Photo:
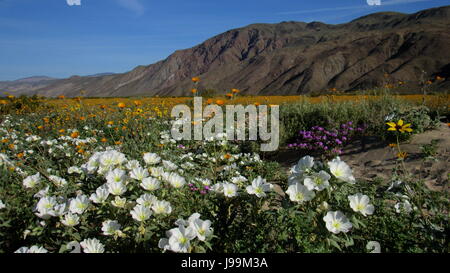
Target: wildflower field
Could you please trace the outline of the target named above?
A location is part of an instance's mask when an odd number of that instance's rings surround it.
[[[191,105],[193,97],[173,98],[73,98],[5,97],[0,100],[0,252],[104,253],[169,252],[222,252],[231,253],[264,252],[449,252],[448,191],[431,191],[420,177],[407,170],[409,155],[402,148],[413,136],[434,129],[448,121],[449,95],[361,96],[288,97],[280,96],[249,97],[243,96],[205,97],[202,103],[223,106],[230,104],[280,105],[280,146],[278,151],[261,153],[257,141],[229,141],[222,132],[208,140],[174,140],[170,132],[174,119],[170,117],[171,108],[180,103]],[[342,159],[347,146],[374,136],[384,145],[392,147],[395,164],[387,179],[366,180],[355,175],[349,164]],[[277,158],[284,151],[293,151],[297,157],[295,165],[285,169]],[[435,164],[437,156],[433,146],[428,146],[427,164]]]

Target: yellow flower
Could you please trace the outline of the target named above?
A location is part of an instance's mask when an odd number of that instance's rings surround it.
[[[196,83],[200,81],[200,78],[198,77],[194,77],[190,80],[192,80],[192,82]]]
[[[398,154],[397,152],[397,157],[400,159],[405,159],[407,157],[407,153],[405,152],[399,152]]]
[[[241,91],[238,89],[233,88],[231,91],[233,92],[231,93],[238,93]]]
[[[410,123],[406,124],[405,125],[403,120],[399,120],[397,123],[393,122],[391,122],[385,123],[390,126],[387,130],[390,131],[398,131],[402,133],[407,132],[411,132],[414,130],[408,127],[412,126],[411,125]]]
[[[391,143],[390,142],[389,147],[393,148],[397,146],[397,144],[393,143]]]
[[[120,108],[125,108],[126,107],[125,103],[124,103],[121,102],[116,105]]]

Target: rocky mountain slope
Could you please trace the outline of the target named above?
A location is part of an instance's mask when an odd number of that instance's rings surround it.
[[[232,88],[238,88],[245,94],[280,95],[289,95],[310,93],[335,88],[346,91],[373,88],[391,82],[405,81],[408,88],[412,91],[420,89],[418,82],[421,77],[430,78],[438,75],[447,79],[436,84],[435,88],[442,90],[450,90],[450,5],[421,11],[413,14],[406,14],[387,12],[371,14],[344,24],[332,25],[316,22],[307,23],[299,22],[284,22],[276,24],[255,24],[222,33],[192,48],[176,51],[166,59],[147,66],[139,66],[127,73],[92,77],[73,77],[66,79],[49,81],[43,86],[30,87],[26,92],[22,89],[17,93],[38,94],[48,96],[77,96],[84,89],[86,96],[179,95],[189,94],[192,86],[191,77],[198,76],[202,79],[200,87],[214,89],[221,93]]]

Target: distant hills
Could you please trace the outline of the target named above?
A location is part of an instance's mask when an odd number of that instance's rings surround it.
[[[366,89],[382,86],[387,83],[405,82],[406,90],[420,90],[418,83],[421,78],[431,78],[438,75],[446,79],[435,84],[435,88],[442,90],[450,90],[450,6],[424,10],[413,14],[388,12],[376,13],[361,17],[345,24],[331,25],[318,22],[283,22],[276,24],[255,24],[225,32],[211,38],[192,48],[176,51],[166,59],[147,66],[139,66],[127,73],[77,77],[65,79],[51,79],[44,77],[34,77],[9,86],[0,81],[0,89],[20,93],[50,96],[78,96],[83,89],[87,96],[180,95],[190,94],[191,77],[197,76],[201,77],[200,87],[214,89],[222,93],[232,88],[239,88],[244,94],[263,95],[290,95],[317,92],[334,88],[344,91]]]

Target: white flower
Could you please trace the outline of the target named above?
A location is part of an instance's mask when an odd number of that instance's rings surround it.
[[[128,163],[124,166],[129,170],[133,170],[133,169],[141,167],[140,163],[138,162],[140,161],[134,160],[130,160],[132,161],[128,161]]]
[[[347,218],[342,212],[338,211],[329,211],[323,218],[323,219],[326,223],[326,228],[331,232],[335,234],[342,232],[347,233],[352,227],[351,221],[350,223]]]
[[[141,181],[149,176],[148,170],[141,167],[136,167],[138,168],[134,168],[130,173],[130,177],[136,180]]]
[[[170,184],[171,186],[175,188],[179,188],[183,187],[186,183],[185,178],[181,176],[176,173],[170,173],[167,178],[167,180]]]
[[[244,183],[248,181],[248,179],[246,177],[242,176],[239,176],[231,178],[231,182],[235,184],[238,184],[239,185]]]
[[[160,178],[164,172],[164,169],[161,167],[150,167],[150,172],[153,177]]]
[[[273,185],[265,182],[267,181],[259,176],[257,178],[252,181],[252,185],[247,186],[246,189],[247,193],[251,194],[255,194],[258,197],[264,197],[266,196],[266,192],[272,191]]]
[[[23,184],[25,188],[34,188],[35,186],[41,182],[41,178],[40,173],[36,173],[35,175],[29,176],[23,180]]]
[[[140,186],[144,189],[149,191],[153,191],[159,189],[160,187],[160,181],[155,178],[147,177],[149,178],[144,178],[140,184]]]
[[[62,187],[67,185],[68,183],[65,179],[57,176],[51,175],[49,177],[50,181],[54,183],[57,187]]]
[[[175,252],[186,253],[190,252],[190,241],[196,237],[196,234],[192,227],[185,228],[184,226],[179,226],[178,228],[174,228],[166,232],[168,239],[164,238],[160,240],[158,246],[161,248]]]
[[[93,238],[95,239],[87,239],[83,240],[80,244],[83,249],[83,252],[86,253],[104,253],[105,249],[104,250],[104,245],[97,239]]]
[[[238,188],[235,184],[229,183],[224,183],[222,184],[223,190],[223,194],[227,197],[234,197],[238,195],[237,192]]]
[[[219,193],[223,193],[223,183],[218,183],[214,184],[211,188],[211,191]]]
[[[312,175],[305,178],[304,181],[304,185],[310,190],[314,190],[321,191],[326,188],[329,187],[329,181],[328,181],[331,177],[328,173],[322,170],[318,173],[312,174]]]
[[[144,160],[146,164],[151,165],[158,164],[161,160],[161,158],[155,153],[145,153],[143,157]]]
[[[142,194],[136,201],[137,203],[146,207],[151,208],[154,202],[157,201],[157,198],[154,196],[150,194]]]
[[[311,172],[314,165],[314,158],[310,156],[306,156],[302,158],[301,158],[295,166],[291,169],[291,173],[290,180],[296,178],[300,180],[302,180],[303,176]]]
[[[374,206],[370,204],[370,200],[368,196],[360,193],[356,193],[358,194],[348,196],[348,198],[350,202],[350,206],[355,212],[359,212],[365,216],[370,215],[372,215],[374,211]]]
[[[79,216],[70,212],[64,215],[64,219],[61,222],[63,225],[71,227],[75,226],[79,224],[79,220],[80,220]]]
[[[162,160],[163,164],[164,168],[165,168],[170,171],[172,171],[178,169],[178,166],[172,162],[170,161],[163,160],[163,162]]]
[[[297,183],[290,185],[286,191],[287,195],[288,194],[291,201],[296,202],[302,203],[306,201],[309,201],[313,199],[315,195],[313,191],[307,190],[309,189],[305,186],[297,182]]]
[[[329,162],[328,163],[329,169],[330,167],[330,172],[339,180],[347,182],[353,184],[355,183],[355,179],[352,173],[351,169],[345,162],[340,159],[340,157],[336,157],[336,158]]]
[[[408,213],[412,212],[413,209],[411,204],[408,200],[404,200],[401,202],[396,203],[394,207],[396,212],[398,213],[402,213],[403,212]]]
[[[101,155],[100,155],[98,160],[100,164],[103,167],[107,169],[116,166],[120,165],[126,162],[126,159],[125,155],[117,151],[113,150],[102,153]]]
[[[381,253],[381,247],[379,242],[375,241],[369,241],[366,246],[366,249],[371,251],[369,252],[371,253]]]
[[[48,249],[47,251],[44,247],[36,246],[31,246],[30,248],[26,247],[22,247],[15,251],[14,253],[48,253]]]
[[[81,168],[80,168],[76,166],[73,166],[69,168],[68,171],[69,174],[78,173],[76,174],[81,174],[82,172]]]
[[[38,202],[36,206],[36,210],[39,212],[35,214],[42,219],[48,219],[53,216],[58,216],[58,214],[56,210],[55,209],[58,205],[57,201],[55,197],[42,197]]]
[[[172,208],[169,202],[165,201],[159,201],[157,200],[153,202],[152,209],[155,213],[156,214],[169,214],[172,212]]]
[[[102,227],[103,235],[115,235],[119,230],[120,232],[121,225],[115,220],[107,220],[102,223]]]
[[[199,182],[205,186],[210,186],[211,184],[211,180],[206,178],[196,178],[195,180]]]
[[[148,219],[149,219],[152,214],[151,210],[148,208],[142,205],[136,205],[131,212],[130,212],[133,218],[134,219],[140,222],[142,222]]]
[[[109,185],[105,184],[96,189],[96,192],[92,194],[91,193],[90,200],[91,200],[95,203],[99,204],[104,203],[107,199],[109,195],[109,191],[108,186]]]
[[[120,208],[124,208],[125,207],[127,202],[126,198],[122,198],[118,196],[116,196],[114,200],[111,201],[111,204],[116,207]]]
[[[121,182],[115,182],[111,183],[108,183],[108,189],[110,193],[116,196],[119,196],[125,193],[127,190],[126,186]]]
[[[0,210],[6,208],[6,205],[2,202],[4,201],[0,200]]]
[[[206,220],[204,221],[198,218],[194,218],[196,219],[191,219],[190,223],[189,221],[189,226],[195,231],[197,238],[201,241],[205,241],[207,237],[208,237],[213,233],[213,229],[211,227],[211,222],[210,220]]]
[[[107,181],[108,183],[112,183],[117,182],[115,183],[125,182],[127,178],[126,173],[124,170],[118,169],[117,168],[112,171],[108,172],[108,173],[106,176]]]
[[[81,214],[87,209],[90,203],[90,202],[87,196],[83,195],[79,195],[74,199],[71,200],[70,205],[70,210],[72,213]]]

